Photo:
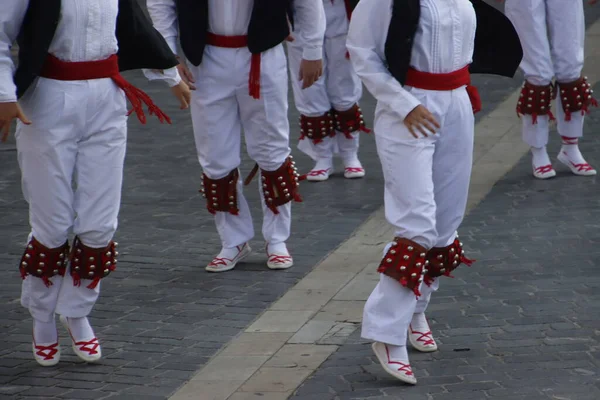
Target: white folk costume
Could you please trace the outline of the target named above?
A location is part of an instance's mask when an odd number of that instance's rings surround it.
[[[386,372],[407,383],[414,384],[416,380],[409,363],[406,347],[407,338],[418,351],[435,351],[437,347],[424,314],[433,292],[438,289],[440,276],[447,276],[462,263],[470,265],[472,260],[466,259],[456,232],[464,216],[471,172],[474,131],[474,112],[481,108],[476,88],[470,86],[469,70],[513,76],[521,58],[519,40],[509,21],[499,12],[479,0],[361,0],[354,12],[350,26],[347,45],[354,68],[367,88],[377,100],[374,131],[385,180],[385,217],[396,229],[395,238],[386,248],[378,270],[381,274],[379,282],[366,303],[363,316],[362,337],[375,341],[373,349]],[[418,105],[424,105],[434,116],[442,128],[434,136],[414,138],[402,121]],[[494,29],[493,35],[482,34],[482,39],[476,42],[476,21],[483,17],[482,30]]]
[[[33,349],[35,360],[45,366],[57,364],[60,356],[55,319],[57,312],[70,333],[75,353],[85,361],[97,361],[101,355],[100,345],[87,319],[99,295],[101,280],[115,270],[118,256],[113,238],[117,225],[127,133],[127,115],[126,98],[130,99],[139,118],[144,121],[142,101],[162,120],[169,120],[146,95],[123,79],[118,70],[146,67],[165,70],[164,78],[173,86],[181,81],[175,68],[177,61],[135,0],[52,0],[36,1],[4,1],[0,15],[0,102],[18,102],[32,122],[31,126],[18,123],[16,134],[18,159],[22,174],[23,194],[29,205],[31,232],[20,266],[23,281],[21,302],[34,318]],[[10,49],[18,35],[19,65],[14,77]],[[73,244],[69,246],[68,235],[71,231],[76,235]],[[73,179],[77,187],[73,190]]]
[[[310,181],[323,181],[328,179],[333,170],[333,157],[336,153],[342,158],[344,165],[344,177],[349,178],[361,178],[366,174],[358,158],[359,142],[359,131],[369,132],[364,123],[358,103],[362,95],[362,84],[353,69],[346,48],[346,40],[350,17],[357,0],[322,0],[325,12],[326,20],[323,61],[323,76],[310,88],[302,89],[302,83],[298,78],[304,44],[300,37],[288,43],[288,53],[291,81],[296,107],[300,113],[301,136],[297,147],[312,158],[316,163],[314,167],[305,177]]]
[[[244,131],[247,152],[258,165],[246,181],[247,185],[256,171],[260,167],[259,181],[263,214],[263,235],[267,243],[267,266],[272,269],[290,268],[293,262],[285,243],[290,234],[291,220],[291,201],[301,201],[298,191],[298,175],[290,154],[289,141],[287,64],[282,43],[289,34],[288,16],[291,4],[283,0],[147,0],[148,9],[156,27],[167,40],[173,52],[177,52],[176,41],[179,32],[181,45],[198,88],[192,92],[191,112],[198,157],[203,170],[203,191],[206,198],[208,211],[215,215],[216,226],[222,242],[222,250],[206,268],[210,272],[228,271],[251,252],[247,241],[253,238],[254,232],[250,209],[242,190],[243,186],[238,168],[240,164],[241,132]],[[295,25],[302,26],[303,58],[309,60],[321,60],[323,37],[325,28],[323,10],[319,0],[294,0],[293,5],[296,17]]]
[[[506,0],[505,13],[513,23],[519,34],[524,51],[524,57],[521,66],[526,80],[523,86],[516,112],[522,117],[522,131],[523,139],[531,148],[532,155],[533,175],[537,178],[544,179],[554,177],[556,174],[546,150],[546,146],[548,142],[550,121],[556,120],[558,132],[562,139],[562,147],[557,158],[575,174],[585,176],[596,175],[596,170],[585,161],[578,147],[579,138],[583,135],[584,116],[589,111],[589,107],[597,104],[586,78],[581,75],[584,63],[584,47],[585,29],[583,0],[566,1],[562,0]],[[556,119],[551,111],[551,102],[555,97],[557,104],[557,114]]]

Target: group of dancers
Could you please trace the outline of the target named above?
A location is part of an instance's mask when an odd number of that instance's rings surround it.
[[[164,80],[183,109],[190,108],[199,162],[202,168],[201,190],[222,242],[222,250],[205,268],[210,272],[230,271],[251,252],[248,242],[254,237],[251,211],[242,189],[257,175],[261,199],[267,268],[289,269],[294,261],[285,244],[290,236],[292,201],[301,201],[299,181],[327,181],[335,169],[334,156],[341,158],[345,179],[363,178],[366,174],[358,156],[360,132],[370,132],[359,105],[363,84],[377,101],[373,130],[385,180],[385,214],[396,235],[384,250],[378,270],[381,278],[365,305],[362,336],[373,341],[373,349],[384,370],[404,383],[417,383],[408,358],[407,341],[420,352],[438,349],[424,312],[441,279],[462,264],[471,264],[456,233],[465,213],[473,156],[474,116],[482,102],[470,79],[471,72],[513,77],[520,64],[526,78],[517,108],[523,122],[523,139],[531,146],[534,177],[544,179],[556,175],[546,151],[552,102],[556,97],[558,130],[564,142],[557,159],[577,175],[596,174],[578,150],[585,115],[595,103],[587,78],[582,76],[584,31],[583,0],[506,0],[506,15],[480,0],[146,0],[150,21],[135,0],[47,0],[43,1],[3,0],[0,18],[0,128],[5,139],[13,119],[17,119],[16,138],[23,193],[29,205],[30,234],[19,266],[23,281],[21,302],[33,318],[32,350],[36,361],[46,367],[60,362],[56,313],[68,330],[75,354],[88,363],[101,359],[101,346],[87,318],[98,298],[102,280],[118,267],[118,248],[113,239],[117,226],[127,133],[127,98],[141,123],[146,121],[143,105],[162,122],[171,122],[146,94],[126,81],[119,71],[141,68],[149,80]],[[306,174],[300,174],[291,155],[288,116],[288,78],[300,117],[299,148],[316,162]],[[242,130],[249,155],[257,165],[245,180],[239,172]],[[16,39],[19,45],[19,63],[15,71],[9,50]]]

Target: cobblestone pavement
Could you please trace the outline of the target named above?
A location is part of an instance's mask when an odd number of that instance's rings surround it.
[[[293,398],[327,400],[392,398],[399,400],[438,400],[527,399],[600,400],[600,320],[600,294],[600,207],[598,179],[574,177],[562,167],[558,172],[558,178],[539,182],[530,177],[530,157],[525,157],[513,171],[497,184],[490,195],[468,216],[461,229],[461,238],[478,261],[471,269],[456,270],[456,280],[445,279],[428,310],[428,318],[440,348],[439,352],[427,354],[410,351],[409,356],[419,382],[416,387],[403,386],[386,375],[371,352],[370,343],[360,339],[360,329],[309,378]],[[588,121],[583,148],[589,162],[600,163],[600,138],[592,134],[600,129],[600,116],[598,112]],[[557,139],[553,137],[552,154],[558,150]]]
[[[186,112],[179,111],[163,86],[146,83],[139,73],[127,74],[133,83],[145,89],[174,120],[173,126],[165,127],[152,121],[144,129],[132,118],[118,240],[121,244],[121,261],[119,271],[107,280],[101,297],[90,318],[102,343],[105,356],[98,365],[82,365],[70,351],[62,329],[63,361],[55,368],[40,368],[32,359],[30,347],[31,318],[19,304],[20,279],[16,267],[28,231],[26,203],[22,200],[14,141],[0,147],[0,264],[5,277],[0,286],[0,399],[165,399],[188,379],[216,352],[346,238],[373,212],[382,205],[382,179],[372,137],[363,135],[362,159],[369,174],[365,180],[347,181],[338,174],[326,183],[301,185],[305,202],[294,206],[293,232],[289,245],[297,264],[290,271],[267,271],[260,236],[252,243],[258,252],[229,274],[207,275],[202,268],[221,247],[212,222],[197,191],[201,172],[195,156],[190,121]],[[503,183],[487,202],[496,214],[476,210],[465,225],[470,247],[487,254],[497,240],[503,240],[497,256],[513,257],[509,239],[518,243],[518,235],[488,228],[485,236],[474,236],[485,226],[500,222],[497,211],[506,209],[504,203],[522,206],[524,201],[532,201],[529,195],[543,196],[531,188],[526,170],[512,183]],[[515,326],[529,327],[536,319],[519,319],[514,313],[519,305],[507,302],[502,308],[489,299],[521,298],[518,287],[509,286],[498,270],[503,260],[497,260],[490,269],[499,275],[485,274],[487,282],[494,282],[492,296],[473,304],[460,303],[474,296],[483,296],[486,286],[476,286],[446,300],[458,303],[444,312],[444,319],[432,312],[437,327],[453,324],[473,327],[485,319],[474,314],[473,323],[459,312],[460,305],[467,312],[477,311],[482,314],[505,309],[506,314],[493,314],[494,322],[505,316]],[[582,271],[590,257],[573,257],[570,251],[583,242],[561,218],[554,218],[550,236],[538,239],[540,248],[554,249],[549,239],[558,238],[561,230],[570,236],[568,240],[561,236],[564,252],[571,255],[569,267]],[[517,87],[518,81],[489,77],[477,78],[488,112]],[[585,301],[594,299],[590,278],[574,299],[571,288],[556,289],[556,307],[586,306],[588,312],[580,316],[593,324],[594,309]],[[378,375],[371,375],[358,366],[369,357],[361,344],[347,344],[323,366],[327,367],[344,353],[363,356],[341,366],[356,369],[356,380],[368,378],[362,385],[369,386]],[[559,179],[542,185],[580,185],[572,189],[591,191],[591,180]],[[568,206],[576,213],[572,218],[590,220],[582,199]],[[564,351],[575,351],[593,342],[569,341],[556,347]],[[522,313],[536,313],[542,294],[538,292],[524,307]],[[252,189],[247,195],[255,213],[255,222],[259,223],[258,193]],[[552,289],[552,278],[546,270],[535,283]],[[507,225],[523,223],[523,215],[501,218]],[[367,116],[372,116],[373,100],[366,95],[363,107]],[[300,169],[307,170],[312,165],[306,157],[297,153]],[[536,271],[535,258],[528,257],[527,276]],[[505,184],[514,189],[514,198],[498,192]],[[485,351],[482,345],[470,344],[472,357]],[[552,197],[552,210],[567,204],[559,197]],[[245,157],[241,170],[247,173],[253,164]],[[593,368],[577,364],[581,374],[591,374]],[[290,109],[294,138],[297,114]],[[435,368],[447,367],[456,370],[451,362],[436,364]],[[314,383],[314,378],[299,393],[304,396]],[[331,369],[318,372],[335,381]],[[530,230],[549,222],[549,218],[530,226]],[[442,291],[431,311],[445,299]],[[503,204],[495,205],[494,196],[504,198]],[[513,266],[515,272],[511,279],[524,279]],[[440,337],[443,344],[451,346],[451,340]],[[475,307],[488,304],[485,312]],[[384,394],[378,388],[368,393]],[[521,358],[532,354],[521,352]]]
[[[600,263],[600,207],[598,178],[573,177],[565,168],[558,167],[557,179],[545,181],[534,180],[531,176],[530,158],[526,155],[510,173],[497,183],[491,193],[467,217],[461,229],[461,237],[477,261],[472,268],[461,267],[453,280],[445,279],[428,310],[428,318],[440,348],[438,352],[427,354],[410,349],[409,355],[418,380],[418,386],[410,387],[397,382],[383,371],[373,354],[369,342],[361,339],[359,329],[298,389],[292,399],[344,400],[348,399],[443,400],[548,400],[600,400],[600,346],[599,299],[600,275],[597,268]],[[598,167],[600,161],[600,138],[593,134],[600,131],[600,112],[595,112],[586,122],[586,136],[582,142],[582,149],[588,161]],[[549,148],[553,159],[559,148],[557,134],[553,131]]]

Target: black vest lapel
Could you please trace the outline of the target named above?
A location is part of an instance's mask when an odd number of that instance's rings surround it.
[[[24,18],[17,40],[19,47],[19,55],[18,68],[15,74],[14,81],[17,87],[17,96],[21,97],[27,89],[36,78],[41,70],[46,58],[48,50],[55,34],[60,17],[61,5],[61,0],[30,0],[28,9]]]
[[[201,63],[208,30],[208,18],[209,14],[208,5],[208,0],[175,0],[176,5],[179,25],[179,35],[182,49],[187,59],[194,65],[198,65]]]

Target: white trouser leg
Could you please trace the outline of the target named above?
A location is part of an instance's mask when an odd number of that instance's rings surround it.
[[[515,27],[520,38],[524,53],[522,62],[520,66],[524,73],[526,80],[532,84],[541,86],[550,84],[554,75],[550,46],[547,30],[547,23],[546,0],[506,0],[505,13]],[[531,115],[522,115],[523,139],[529,146],[539,148],[546,146],[548,141],[549,121],[549,116],[538,116],[536,124],[533,124]]]
[[[80,106],[77,98],[66,95],[65,91],[73,92],[73,86],[61,82],[40,78],[19,102],[25,113],[33,122],[30,126],[18,123],[16,134],[19,164],[21,169],[23,195],[29,206],[29,217],[31,228],[31,233],[40,243],[49,248],[54,248],[64,245],[73,223],[73,191],[71,185],[77,150],[78,129],[84,126],[83,115],[79,112]],[[22,282],[21,304],[28,309],[33,318],[43,322],[52,322],[63,278],[57,276],[49,280],[54,284],[47,288],[40,278],[29,276]]]
[[[288,102],[287,98],[288,92],[287,65],[283,46],[279,45],[263,53],[262,58],[260,85],[261,83],[260,99],[250,97],[246,85],[236,89],[236,96],[239,106],[239,111],[245,134],[247,149],[249,156],[256,161],[261,169],[267,171],[273,171],[278,169],[290,155],[289,140],[289,123],[287,118]],[[291,202],[279,207],[279,214],[275,214],[266,207],[263,199],[263,236],[270,245],[284,242],[289,238],[291,225]],[[248,51],[248,67],[250,64],[250,55]],[[262,190],[259,195],[263,198]]]
[[[385,204],[386,218],[396,229],[396,236],[412,240],[428,249],[439,246],[445,246],[452,239],[464,216],[472,161],[474,119],[469,98],[463,87],[454,91],[441,93],[416,90],[411,91],[442,125],[439,134],[414,140],[402,122],[381,116],[376,122],[376,141],[385,181]],[[417,306],[417,300],[411,290],[407,289],[391,278],[382,275],[379,283],[367,301],[363,316],[363,337],[369,339],[394,345],[405,345],[408,326]],[[425,299],[420,306],[424,311],[429,299]],[[397,171],[412,171],[408,175]]]
[[[77,215],[73,230],[84,245],[93,248],[102,248],[107,246],[112,240],[118,224],[118,215],[120,207],[124,160],[126,151],[127,133],[126,101],[124,93],[111,82],[89,81],[93,92],[98,94],[88,100],[88,110],[95,110],[87,120],[85,129],[82,133],[79,143],[76,167],[76,188],[74,202],[74,209]],[[80,286],[74,286],[68,269],[58,300],[56,312],[70,318],[79,318],[89,315],[99,295],[101,283],[94,289],[87,289],[92,280],[82,279]]]
[[[291,85],[296,108],[300,114],[310,117],[320,116],[331,110],[331,103],[327,92],[326,81],[326,76],[324,73],[310,88],[302,89],[302,82],[298,79],[303,50],[302,43],[288,42],[287,49]],[[316,161],[326,159],[332,159],[334,150],[333,146],[335,139],[330,137],[326,137],[320,142],[316,144],[308,138],[299,141],[297,148]],[[327,58],[325,53],[323,59],[323,68],[325,72],[327,68]]]
[[[566,83],[576,81],[581,75],[584,63],[584,53],[585,25],[583,4],[581,0],[567,2],[559,0],[547,0],[547,16],[551,50],[555,74],[557,81]],[[566,122],[560,95],[557,99],[557,127],[560,135],[570,137],[581,137],[583,133],[584,116],[579,112],[572,113],[571,120]]]
[[[220,48],[208,46],[205,51],[203,61],[198,67],[190,66],[197,84],[197,90],[192,91],[191,112],[198,158],[205,174],[212,179],[219,179],[226,176],[240,165],[241,131],[240,117],[235,91],[238,85],[248,92],[248,66],[243,66],[237,58],[241,50]],[[244,244],[255,236],[250,210],[242,189],[242,180],[240,179],[237,192],[239,215],[233,215],[227,212],[216,212],[215,222],[223,247],[231,248]]]
[[[332,37],[327,37],[324,44],[328,62],[328,67],[325,71],[326,77],[327,92],[333,108],[339,111],[345,111],[351,108],[354,104],[358,103],[362,95],[362,84],[355,72],[350,61],[346,56],[347,52],[345,43],[347,35],[345,34]],[[340,157],[346,161],[356,159],[359,147],[359,132],[354,132],[351,139],[347,138],[343,133],[337,132],[336,137]],[[338,23],[346,23],[343,19]]]

